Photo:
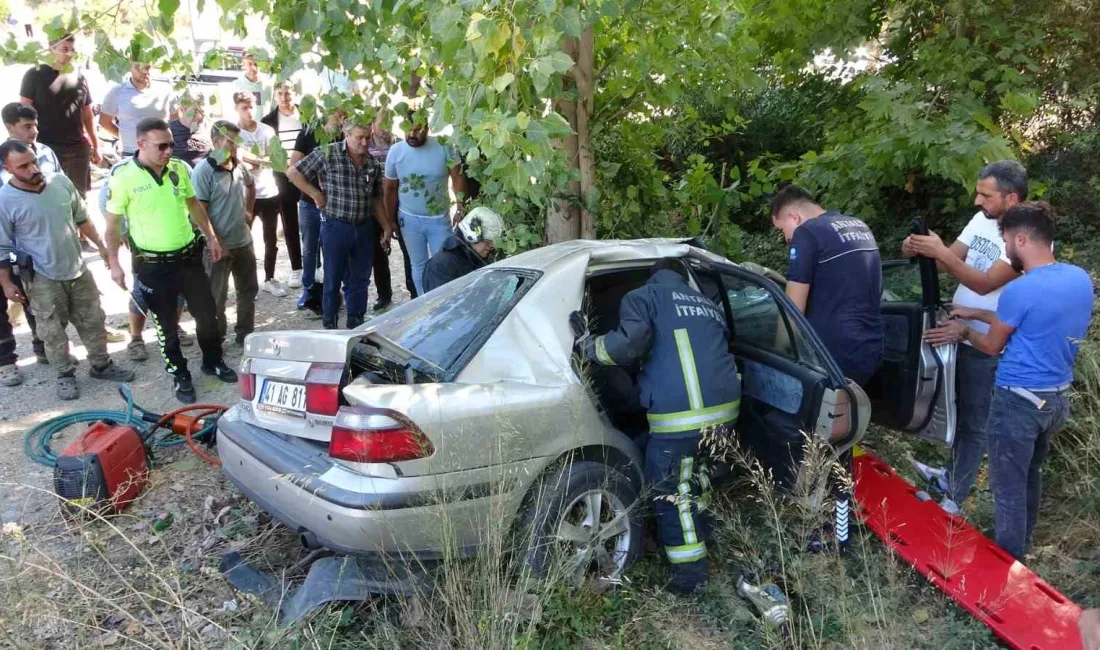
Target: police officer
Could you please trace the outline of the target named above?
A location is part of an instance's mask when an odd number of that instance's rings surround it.
[[[422,283],[425,293],[486,265],[486,261],[495,248],[495,242],[499,241],[503,228],[502,220],[495,212],[485,207],[477,207],[469,212],[455,228],[452,234],[444,243],[441,250],[430,258],[424,270]]]
[[[107,208],[107,242],[112,278],[121,288],[126,289],[125,274],[118,262],[122,217],[127,219],[135,275],[146,304],[152,312],[167,371],[173,375],[175,395],[182,403],[194,403],[196,396],[186,360],[181,352],[178,331],[177,297],[182,293],[196,322],[198,339],[203,355],[202,371],[227,383],[237,382],[236,373],[225,365],[215,317],[215,303],[203,265],[203,243],[188,220],[188,213],[201,230],[214,262],[222,258],[223,250],[203,206],[195,197],[186,163],[171,157],[173,139],[167,123],[159,118],[147,118],[138,123],[136,131],[138,152],[130,160],[115,170],[109,180]]]
[[[708,566],[705,540],[712,523],[706,512],[709,498],[709,480],[696,458],[702,434],[728,435],[739,413],[741,391],[735,361],[728,348],[729,332],[722,310],[687,283],[682,261],[668,258],[657,263],[645,285],[626,294],[621,302],[619,328],[599,337],[584,336],[577,343],[581,357],[606,366],[641,367],[638,377],[641,405],[646,408],[651,433],[645,448],[645,479],[654,496],[653,504],[665,553],[672,567],[671,589],[681,593],[695,593],[706,584]],[[574,330],[584,329],[579,312],[570,315]],[[705,527],[699,525],[702,518],[707,519]]]

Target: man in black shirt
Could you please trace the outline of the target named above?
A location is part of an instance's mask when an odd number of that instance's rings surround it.
[[[181,101],[179,117],[168,122],[173,138],[173,146],[172,155],[182,160],[193,168],[211,152],[213,147],[209,131],[205,123],[204,99],[201,95],[197,97],[184,97]]]
[[[50,64],[41,64],[28,70],[23,77],[19,95],[22,103],[34,106],[39,115],[39,141],[53,149],[57,153],[63,170],[83,197],[91,187],[90,162],[98,165],[100,158],[91,105],[92,99],[86,78],[73,68],[74,36],[69,34],[49,44],[55,60]]]
[[[791,184],[772,197],[770,207],[773,226],[782,232],[789,245],[789,259],[786,293],[807,318],[847,377],[863,387],[881,366],[884,353],[884,336],[880,310],[882,278],[880,254],[873,234],[863,221],[832,211],[826,211],[804,190]]]
[[[302,258],[302,291],[297,304],[298,310],[309,310],[316,316],[321,316],[321,286],[315,282],[317,270],[321,263],[320,244],[320,211],[310,196],[301,192],[298,208]],[[321,144],[327,144],[341,141],[343,137],[342,126],[345,116],[342,112],[336,111],[329,115],[325,123],[314,129],[301,129],[289,157],[289,166],[293,167],[298,162],[314,151]]]

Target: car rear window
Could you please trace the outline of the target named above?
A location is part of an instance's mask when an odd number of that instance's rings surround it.
[[[398,307],[369,321],[367,327],[399,345],[416,353],[447,371],[454,371],[476,351],[535,281],[538,275],[534,272],[504,269],[495,269],[471,274],[455,280],[422,297]]]

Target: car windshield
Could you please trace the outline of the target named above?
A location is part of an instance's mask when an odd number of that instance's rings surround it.
[[[519,295],[534,281],[533,277],[519,271],[502,269],[470,274],[455,280],[426,295],[370,320],[365,327],[445,370],[452,370],[454,365],[471,345],[481,340],[480,334],[487,334],[511,309]]]

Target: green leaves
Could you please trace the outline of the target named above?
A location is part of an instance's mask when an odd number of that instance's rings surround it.
[[[515,79],[515,75],[510,72],[506,72],[495,79],[492,83],[493,88],[499,93],[504,92]]]
[[[552,77],[567,72],[574,64],[573,59],[563,52],[558,51],[549,55],[541,57],[532,62],[530,72],[535,88],[541,93],[546,90]]]

